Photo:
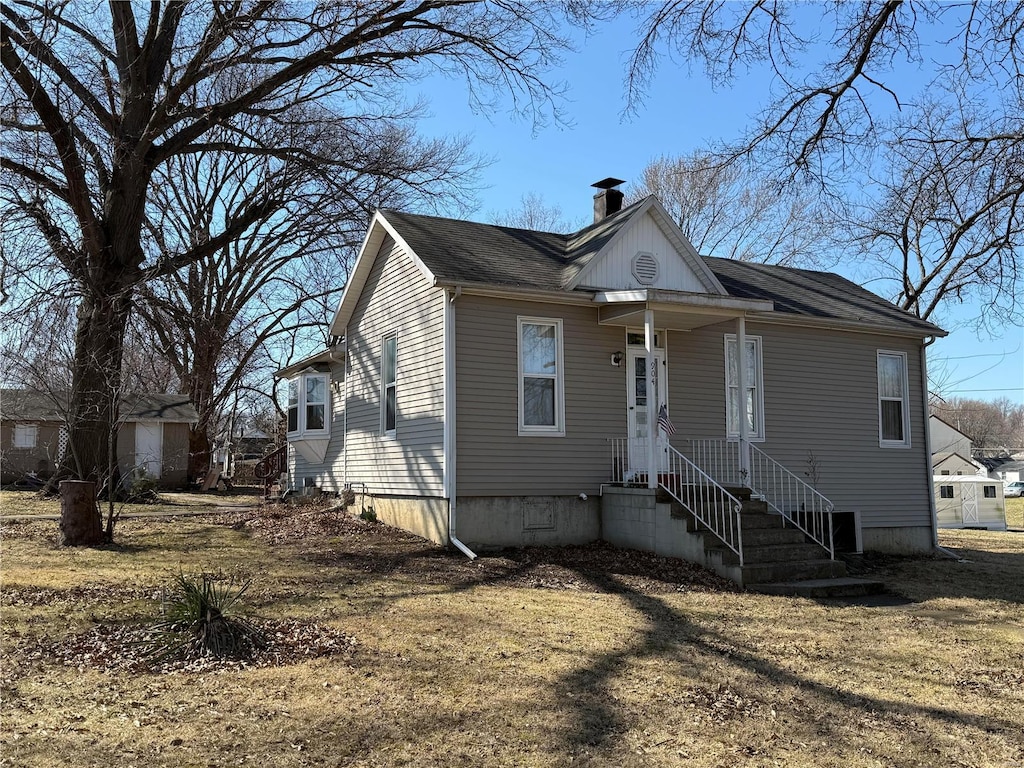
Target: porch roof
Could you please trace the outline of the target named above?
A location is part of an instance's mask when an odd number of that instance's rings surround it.
[[[773,302],[769,300],[741,298],[654,289],[603,291],[596,293],[593,300],[599,304],[599,322],[603,325],[626,326],[643,326],[645,313],[648,309],[654,311],[654,327],[672,330],[689,330],[717,323],[752,312],[770,312],[773,308]]]

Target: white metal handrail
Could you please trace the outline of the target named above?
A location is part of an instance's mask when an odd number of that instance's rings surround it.
[[[832,518],[833,503],[805,481],[755,446],[751,445],[751,469],[750,488],[767,502],[769,508],[778,513],[827,551],[831,559],[835,559]]]
[[[741,468],[738,442],[719,439],[693,439],[688,441],[690,448],[690,457],[693,462],[720,484],[743,487],[747,487],[746,479],[742,473]]]
[[[658,485],[668,493],[739,558],[739,565],[743,566],[741,517],[741,502],[692,461],[671,446],[665,446],[666,450],[662,468],[658,471]],[[628,481],[628,439],[610,439],[612,462],[612,482],[621,483]]]

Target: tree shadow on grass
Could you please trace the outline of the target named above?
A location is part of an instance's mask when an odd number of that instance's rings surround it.
[[[558,698],[565,703],[565,726],[562,732],[566,748],[573,754],[608,748],[617,735],[644,724],[629,721],[615,704],[612,686],[623,670],[637,660],[656,659],[675,665],[708,660],[712,669],[720,666],[739,675],[753,675],[759,687],[769,692],[779,687],[799,692],[801,697],[811,699],[824,717],[815,725],[826,733],[832,750],[843,736],[837,729],[845,723],[863,720],[921,718],[934,721],[943,726],[971,727],[984,734],[1003,733],[1019,739],[1019,724],[1005,718],[987,716],[950,708],[909,701],[896,701],[834,687],[781,666],[765,654],[743,644],[739,639],[698,625],[657,596],[631,590],[613,577],[596,577],[605,591],[617,591],[631,607],[646,619],[646,626],[638,640],[626,648],[596,656],[591,662],[567,675],[556,684]],[[842,712],[842,720],[828,718],[828,711]],[[845,744],[852,754],[861,748],[861,744]],[[923,741],[919,746],[924,754],[930,745]],[[917,734],[907,734],[906,739],[925,738]],[[774,706],[774,702],[764,701],[766,707]]]

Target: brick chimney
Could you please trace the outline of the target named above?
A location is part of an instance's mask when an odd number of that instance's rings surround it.
[[[594,197],[594,223],[598,222],[609,216],[619,212],[622,208],[624,193],[616,188],[625,181],[611,177],[609,177],[591,185],[591,186],[600,190]]]

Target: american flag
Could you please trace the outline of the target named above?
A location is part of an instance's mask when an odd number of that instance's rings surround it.
[[[676,434],[676,430],[668,415],[667,406],[663,404],[660,409],[658,416],[658,426],[668,435],[672,435]]]

